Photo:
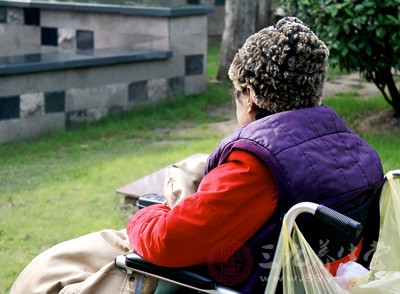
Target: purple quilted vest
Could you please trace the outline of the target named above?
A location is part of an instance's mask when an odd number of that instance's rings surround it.
[[[266,117],[240,128],[222,141],[210,156],[207,163],[205,173],[207,173],[225,161],[233,149],[240,149],[252,153],[265,163],[273,174],[277,184],[279,195],[277,208],[274,215],[262,229],[244,245],[252,251],[254,267],[251,277],[242,285],[238,285],[243,293],[258,293],[261,289],[263,276],[267,275],[268,270],[259,265],[265,265],[265,246],[269,244],[275,245],[280,226],[279,222],[281,215],[297,202],[308,201],[315,202],[342,211],[352,209],[357,202],[357,198],[362,192],[379,187],[383,179],[383,169],[377,153],[362,139],[353,133],[330,107],[324,105],[315,107],[292,111],[283,112]]]

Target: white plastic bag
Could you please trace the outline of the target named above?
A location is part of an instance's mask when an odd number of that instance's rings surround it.
[[[334,278],[324,266],[307,242],[296,225],[294,225],[292,236],[289,234],[287,225],[283,223],[281,232],[283,240],[282,261],[282,280],[284,293],[303,293],[310,294],[325,293],[334,294],[349,293],[353,294],[390,293],[400,293],[400,170],[387,173],[387,180],[384,185],[381,196],[380,203],[381,220],[379,240],[377,244],[376,251],[372,259],[369,272],[364,271],[354,264],[349,264],[347,270],[350,270],[351,274],[348,273],[341,277]]]
[[[345,290],[349,290],[350,289],[356,285],[358,281],[358,277],[360,277],[368,274],[369,270],[365,268],[361,265],[359,263],[352,261],[350,261],[345,263],[341,263],[338,268],[334,280],[341,288]]]

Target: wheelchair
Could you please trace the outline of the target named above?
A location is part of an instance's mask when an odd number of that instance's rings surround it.
[[[298,226],[313,250],[316,251],[320,237],[329,236],[333,241],[330,248],[341,248],[349,244],[358,244],[362,239],[363,247],[360,256],[369,248],[363,244],[371,244],[378,241],[380,216],[379,203],[382,187],[378,189],[369,191],[364,194],[366,200],[362,204],[352,211],[341,213],[325,206],[309,202],[302,202],[295,205],[283,216],[291,233],[296,220]],[[222,293],[231,294],[239,292],[217,282],[210,273],[204,271],[204,267],[200,267],[194,266],[182,268],[171,268],[155,265],[145,260],[135,253],[129,253],[115,257],[115,265],[128,274],[136,273],[149,276],[199,292],[204,293]],[[274,265],[271,269],[265,291],[266,294],[276,293],[277,288],[282,266],[282,260],[274,258]],[[276,249],[275,256],[279,256],[282,249],[282,235],[280,235],[278,241]],[[367,268],[373,254],[371,254],[368,260],[357,261]],[[400,169],[392,172],[393,177],[397,180],[400,180]],[[328,262],[325,260],[320,260],[324,263]]]

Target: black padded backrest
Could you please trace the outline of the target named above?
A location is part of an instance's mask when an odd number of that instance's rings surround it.
[[[375,190],[365,192],[359,198],[365,200],[352,211],[340,212],[361,223],[363,227],[362,233],[358,237],[338,229],[318,219],[312,215],[300,215],[296,220],[297,225],[307,241],[324,264],[332,262],[342,258],[351,253],[362,239],[363,248],[358,262],[367,267],[372,256],[375,243],[378,239],[379,231],[379,203],[380,191]]]

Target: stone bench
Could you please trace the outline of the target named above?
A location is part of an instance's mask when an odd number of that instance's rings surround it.
[[[123,198],[120,204],[121,208],[129,209],[133,207],[137,210],[137,201],[140,196],[151,193],[154,193],[162,195],[164,194],[164,182],[168,167],[165,167],[150,174],[144,177],[127,184],[116,189],[116,193],[123,196]],[[197,157],[205,155],[201,153],[197,153],[185,158],[181,160],[184,161],[199,158]]]

